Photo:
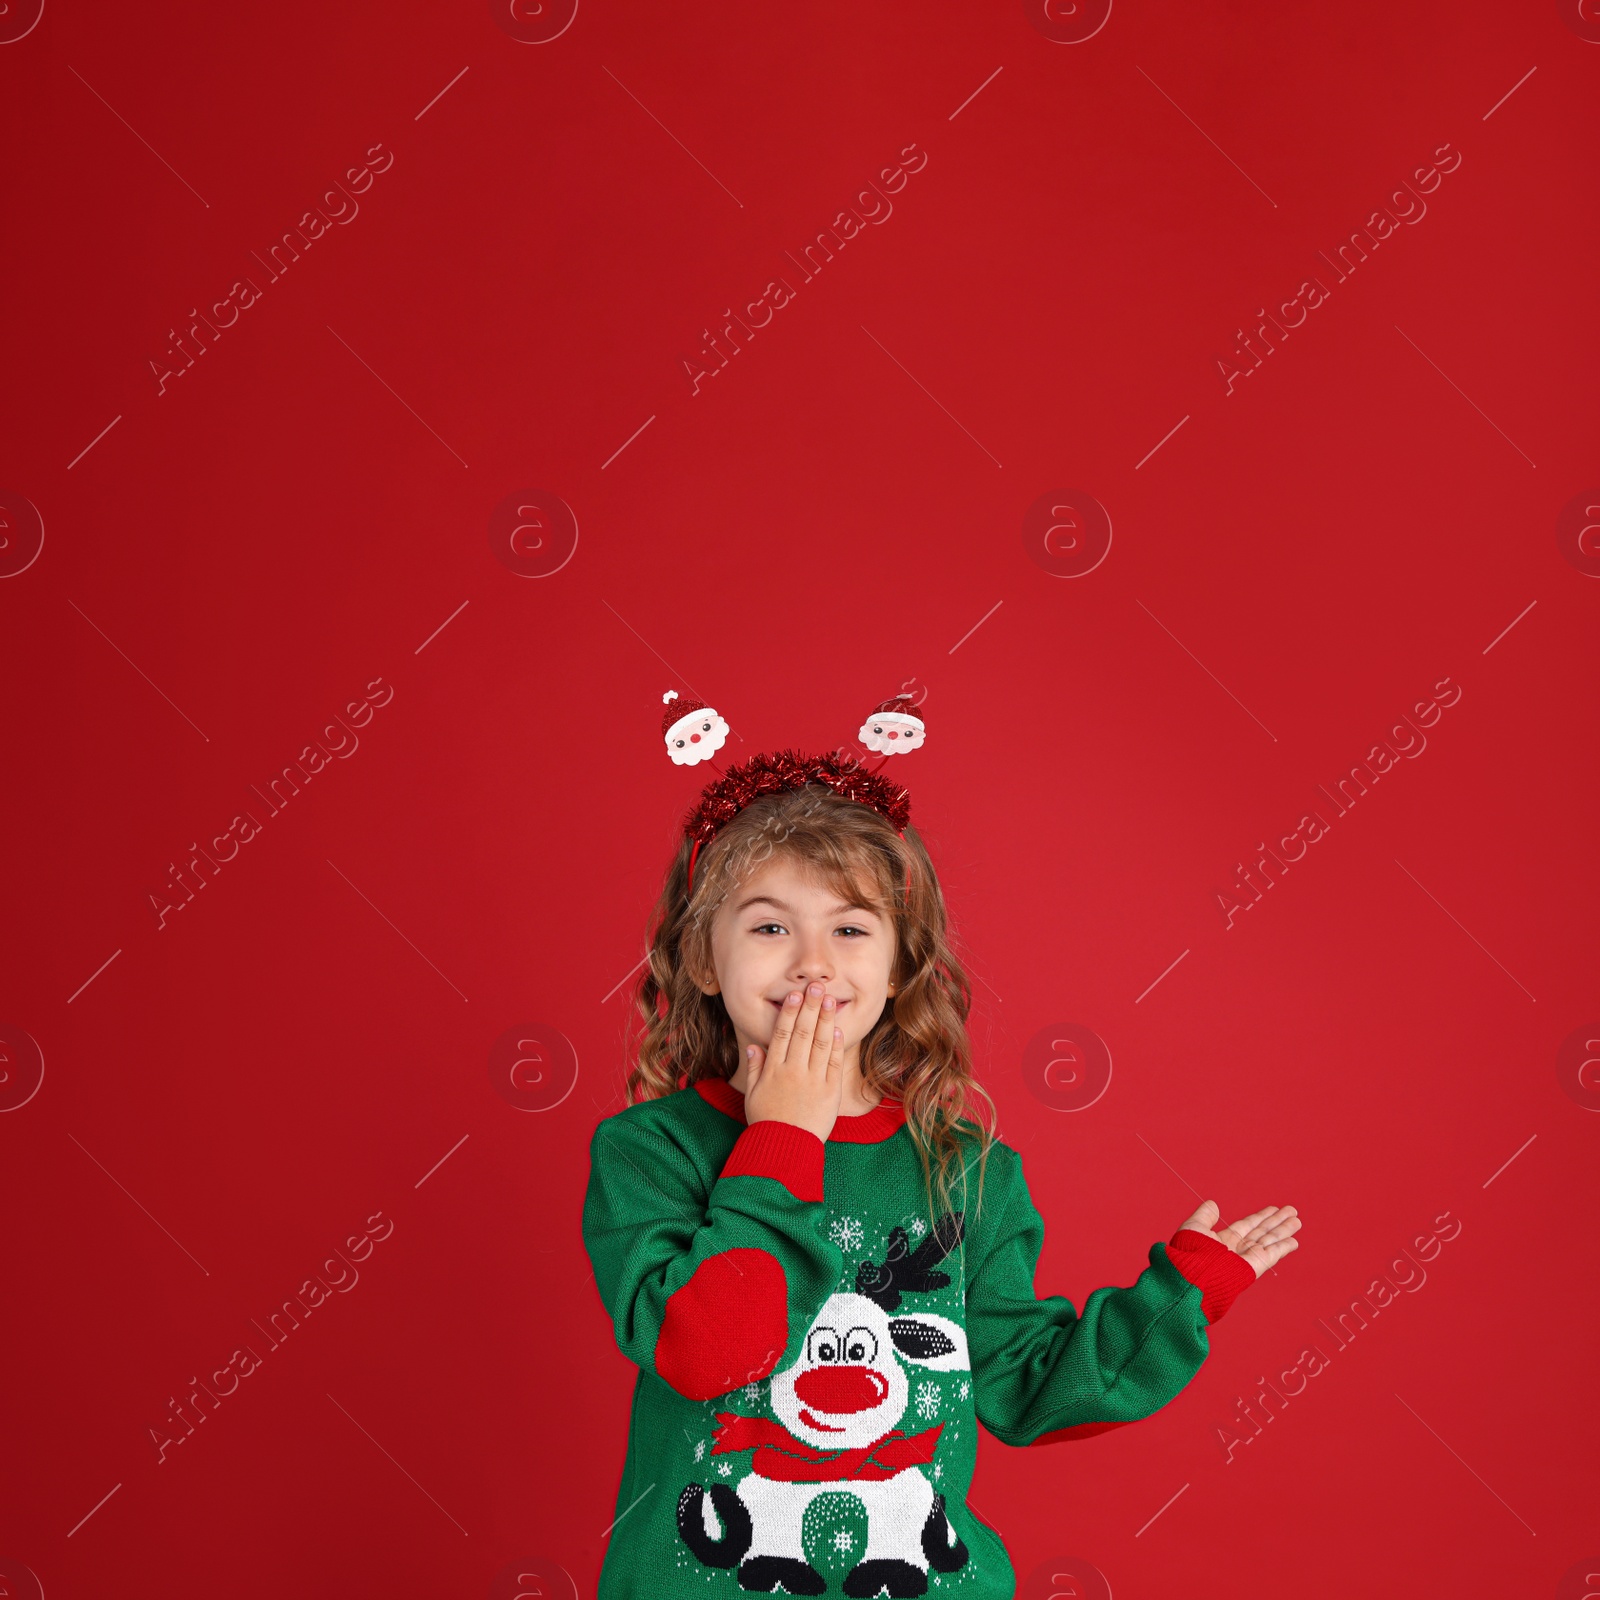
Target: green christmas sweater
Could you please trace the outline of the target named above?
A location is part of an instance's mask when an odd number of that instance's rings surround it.
[[[897,1101],[837,1120],[828,1141],[784,1121],[744,1122],[743,1095],[719,1078],[631,1106],[597,1124],[581,1224],[599,1292],[622,1352],[638,1366],[623,1473],[597,1600],[667,1600],[758,1593],[1008,1600],[1017,1580],[1000,1537],[965,1504],[975,1464],[978,1422],[1008,1446],[1034,1446],[1086,1437],[1150,1416],[1185,1388],[1209,1353],[1208,1329],[1256,1274],[1234,1251],[1190,1229],[1149,1248],[1149,1263],[1132,1286],[1097,1288],[1078,1311],[1063,1295],[1035,1296],[1033,1280],[1045,1233],[1015,1150],[999,1140],[989,1150],[980,1220],[952,1210],[929,1221],[921,1164]]]

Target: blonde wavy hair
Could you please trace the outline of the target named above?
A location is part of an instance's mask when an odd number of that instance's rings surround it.
[[[781,854],[816,882],[877,911],[894,930],[893,992],[859,1050],[864,1087],[900,1101],[922,1164],[932,1223],[936,1182],[942,1211],[951,1211],[951,1169],[959,1166],[964,1197],[972,1145],[977,1145],[979,1213],[988,1151],[997,1137],[995,1104],[973,1075],[966,1021],[971,1009],[971,986],[950,945],[945,902],[931,859],[916,830],[907,825],[903,840],[885,817],[867,805],[841,797],[820,783],[757,798],[729,821],[696,859],[692,896],[686,888],[692,841],[681,841],[651,917],[647,964],[632,992],[642,1031],[637,1040],[636,1064],[627,1073],[628,1104],[663,1096],[709,1078],[732,1079],[740,1063],[737,1037],[720,995],[703,993],[695,975],[714,973],[711,933],[717,909],[765,862]],[[989,1109],[984,1125],[970,1114],[980,1098]]]

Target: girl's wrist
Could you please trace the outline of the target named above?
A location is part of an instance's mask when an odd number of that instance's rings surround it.
[[[1238,1295],[1255,1283],[1257,1276],[1254,1266],[1220,1241],[1191,1228],[1179,1228],[1167,1246],[1168,1259],[1179,1273],[1202,1291],[1202,1310],[1208,1324],[1214,1324],[1224,1315]]]

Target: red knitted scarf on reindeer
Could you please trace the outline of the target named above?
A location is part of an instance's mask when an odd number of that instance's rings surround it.
[[[719,1423],[711,1454],[755,1448],[751,1469],[760,1477],[787,1482],[815,1482],[840,1479],[883,1480],[910,1466],[930,1464],[943,1423],[912,1437],[895,1428],[866,1446],[835,1451],[817,1448],[794,1436],[777,1420],[718,1412]]]

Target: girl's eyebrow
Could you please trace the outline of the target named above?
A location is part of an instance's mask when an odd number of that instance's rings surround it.
[[[757,895],[744,900],[735,907],[735,915],[752,906],[764,903],[770,905],[787,914],[793,914],[793,908],[780,900],[767,895]],[[877,916],[874,908],[856,903],[841,903],[832,908],[828,915],[836,915],[848,911],[858,911]]]

